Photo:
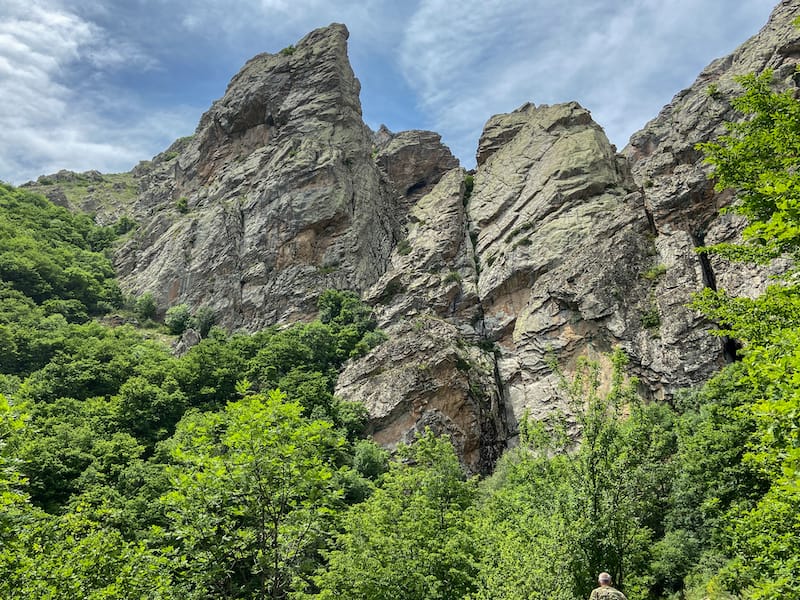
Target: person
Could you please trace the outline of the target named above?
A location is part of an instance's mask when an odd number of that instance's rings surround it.
[[[612,578],[607,572],[601,572],[598,577],[598,582],[600,586],[592,591],[589,600],[627,600],[626,596],[620,591],[612,587]]]

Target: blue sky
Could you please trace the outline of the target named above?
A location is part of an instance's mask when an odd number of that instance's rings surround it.
[[[279,51],[316,27],[342,21],[350,29],[349,54],[362,88],[364,120],[375,130],[382,122],[392,130],[435,129],[467,168],[473,166],[477,140],[484,123],[492,114],[507,112],[528,101],[544,104],[575,100],[587,107],[619,148],[714,58],[727,54],[762,27],[777,0],[360,0],[0,0],[0,180],[17,184],[60,169],[121,172],[165,149],[175,138],[192,133],[202,113],[223,94],[229,80],[253,54]]]

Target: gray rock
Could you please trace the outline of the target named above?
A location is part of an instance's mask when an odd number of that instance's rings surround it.
[[[282,321],[311,318],[317,295],[325,288],[366,289],[384,272],[404,216],[395,191],[387,184],[371,158],[372,134],[362,121],[358,95],[361,88],[350,67],[346,52],[347,28],[338,24],[311,32],[294,47],[276,54],[262,54],[250,60],[231,82],[223,98],[214,103],[191,138],[156,157],[149,168],[142,169],[143,190],[136,210],[144,222],[138,233],[117,255],[117,264],[124,289],[134,293],[152,291],[163,308],[182,302],[212,307],[226,327],[253,330]]]
[[[375,136],[376,145],[374,151],[376,163],[392,185],[401,195],[401,203],[408,207],[431,190],[444,173],[459,166],[458,160],[453,156],[448,148],[441,143],[441,137],[434,132],[415,130],[393,134],[383,126]]]
[[[621,344],[636,352],[635,338],[643,336],[642,315],[651,310],[649,283],[640,276],[655,251],[643,202],[623,159],[617,156],[602,130],[577,103],[538,107],[528,104],[511,114],[492,117],[479,147],[487,149],[475,175],[475,185],[468,209],[480,270],[478,293],[483,310],[485,335],[499,346],[498,370],[504,396],[517,420],[527,411],[533,418],[544,418],[557,408],[567,409],[560,397],[558,377],[550,365],[554,359],[564,375],[569,376],[579,356],[595,358]]]
[[[361,119],[358,84],[347,59],[347,28],[336,24],[315,31],[282,52],[256,56],[233,78],[224,96],[203,116],[195,133],[124,175],[60,173],[28,185],[75,209],[90,207],[108,224],[125,214],[140,224],[115,254],[123,288],[130,293],[154,292],[162,312],[178,303],[212,308],[224,327],[250,330],[314,317],[316,296],[325,288],[353,289],[372,305],[389,340],[346,366],[335,391],[340,397],[363,402],[371,415],[370,433],[388,447],[410,440],[426,427],[451,435],[468,470],[487,473],[504,448],[515,443],[518,420],[525,414],[545,421],[554,410],[566,409],[558,373],[569,377],[583,358],[598,359],[604,380],[612,371],[606,353],[618,345],[626,351],[644,392],[654,399],[669,399],[679,388],[703,383],[731,357],[731,348],[708,332],[712,326],[688,307],[694,293],[709,286],[752,297],[788,265],[779,261],[763,269],[698,256],[696,246],[741,239],[742,221],[719,211],[733,201],[732,192],[716,193],[695,143],[718,137],[725,121],[736,118],[729,100],[738,91],[733,76],[772,67],[780,86],[792,86],[800,52],[800,34],[790,23],[798,13],[794,2],[781,2],[762,31],[728,57],[713,62],[618,154],[587,110],[575,103],[536,107],[531,103],[488,120],[479,144],[472,196],[465,199],[465,173],[435,132],[371,132]],[[178,347],[182,352],[197,340],[186,338]]]
[[[350,363],[339,378],[336,394],[342,397],[363,402],[370,414],[370,433],[377,442],[392,449],[400,442],[409,443],[429,426],[436,434],[448,434],[464,464],[471,472],[489,472],[505,445],[502,406],[497,396],[492,355],[466,342],[457,326],[428,313],[409,319],[399,319],[387,327],[388,340],[361,359]]]
[[[766,268],[729,262],[713,256],[706,260],[696,256],[695,247],[730,241],[740,241],[744,220],[719,213],[735,199],[731,191],[716,193],[709,177],[710,166],[705,164],[696,144],[715,139],[725,132],[724,122],[742,118],[731,108],[730,99],[742,91],[735,76],[771,69],[775,73],[777,87],[795,87],[794,76],[800,53],[800,33],[791,23],[798,15],[795,2],[781,2],[761,31],[728,56],[714,61],[702,72],[690,88],[683,90],[641,131],[633,135],[623,154],[628,158],[635,181],[642,190],[646,210],[655,230],[659,260],[667,266],[666,276],[656,285],[656,299],[662,318],[661,337],[668,347],[660,349],[641,343],[641,362],[657,375],[666,395],[677,386],[696,384],[706,380],[730,357],[730,349],[708,337],[709,325],[680,307],[691,301],[692,293],[708,286],[751,297],[763,291],[771,276],[787,268],[785,261],[778,261]]]

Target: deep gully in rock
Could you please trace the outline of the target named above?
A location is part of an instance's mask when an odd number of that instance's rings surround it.
[[[481,440],[480,459],[481,471],[485,473],[493,472],[496,462],[508,447],[508,440],[517,433],[510,430],[508,417],[509,413],[506,394],[506,388],[500,374],[497,351],[493,349],[491,352],[494,387],[493,393],[489,394],[488,414],[483,413],[484,403],[480,399],[476,399],[481,407]],[[467,209],[472,188],[463,190],[464,211],[469,246],[476,274],[476,287],[480,276],[481,269],[476,247],[476,237],[473,233],[474,224]],[[478,343],[483,348],[490,347],[494,348],[494,342],[487,337],[482,300],[476,289],[478,319],[473,323],[473,327],[480,337]],[[474,171],[469,171],[466,176],[474,177]]]

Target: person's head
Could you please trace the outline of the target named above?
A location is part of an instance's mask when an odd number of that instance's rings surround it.
[[[610,574],[606,572],[601,572],[598,577],[598,581],[601,585],[610,586],[612,581]]]

